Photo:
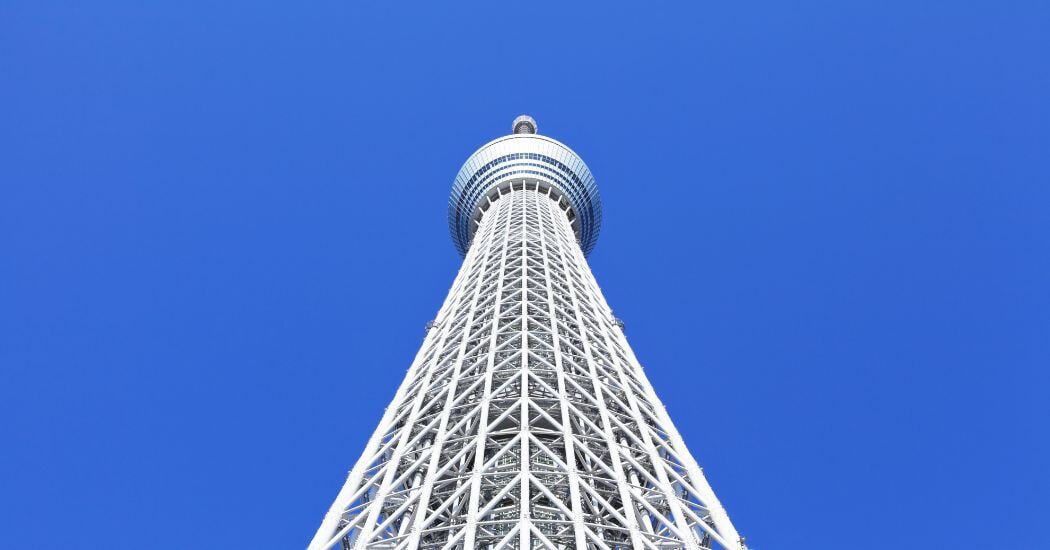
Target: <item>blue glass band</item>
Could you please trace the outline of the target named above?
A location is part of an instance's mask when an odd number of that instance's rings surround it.
[[[449,227],[454,242],[461,255],[465,255],[469,247],[475,228],[472,222],[481,203],[489,192],[510,180],[520,179],[524,176],[545,181],[562,192],[569,202],[577,218],[574,228],[583,253],[588,255],[596,243],[601,221],[601,205],[594,177],[581,158],[565,145],[551,138],[534,134],[517,134],[499,138],[479,148],[463,165],[456,177],[449,200]]]

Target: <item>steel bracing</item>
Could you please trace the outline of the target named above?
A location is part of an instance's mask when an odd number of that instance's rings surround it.
[[[309,547],[313,550],[329,549],[570,549],[744,549],[743,543],[646,378],[589,269],[574,228],[574,204],[548,178],[507,178],[494,185],[481,201],[479,222],[461,269],[411,368]]]

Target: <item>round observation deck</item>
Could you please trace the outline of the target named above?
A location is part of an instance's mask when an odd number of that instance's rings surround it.
[[[567,146],[556,140],[536,133],[538,126],[533,118],[522,114],[512,124],[512,134],[498,138],[482,146],[468,158],[455,178],[449,202],[449,226],[454,243],[461,255],[465,255],[484,212],[491,201],[498,200],[500,192],[510,188],[515,184],[527,183],[529,187],[544,190],[550,189],[551,194],[565,199],[569,205],[569,217],[578,241],[585,255],[591,251],[596,243],[601,221],[601,205],[594,177],[582,159]]]

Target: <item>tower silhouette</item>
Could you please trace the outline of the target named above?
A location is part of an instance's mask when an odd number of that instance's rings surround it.
[[[584,259],[595,243],[601,220],[601,207],[594,178],[582,159],[564,144],[540,134],[533,118],[522,115],[513,122],[512,133],[481,146],[465,163],[456,177],[449,204],[450,231],[465,261],[403,382],[308,548],[312,549],[605,549],[742,549],[746,548],[644,374]]]

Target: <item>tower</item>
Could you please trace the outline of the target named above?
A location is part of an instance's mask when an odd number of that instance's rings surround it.
[[[582,159],[561,142],[538,134],[534,119],[522,115],[513,122],[511,134],[487,143],[467,159],[455,179],[449,205],[450,231],[464,262],[403,383],[310,544],[309,549],[533,549],[745,549],[740,538],[644,374],[584,259],[595,243],[602,213],[594,178]]]

